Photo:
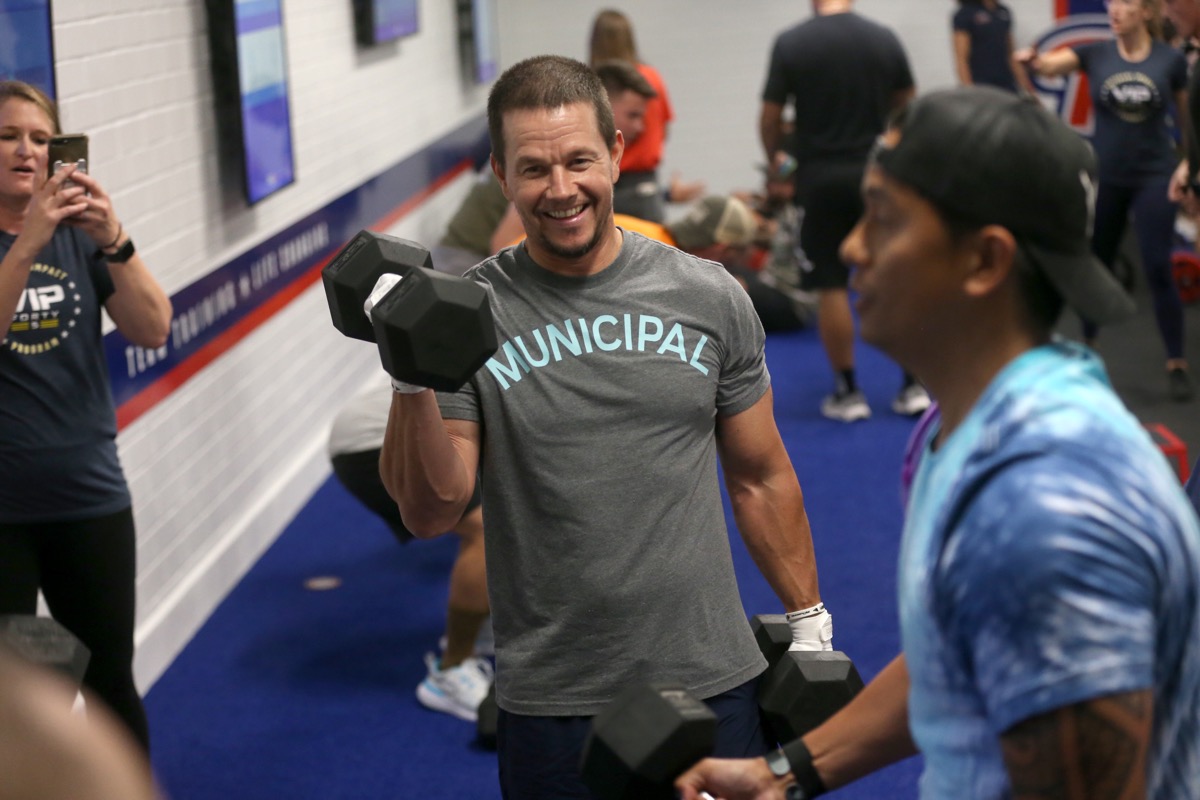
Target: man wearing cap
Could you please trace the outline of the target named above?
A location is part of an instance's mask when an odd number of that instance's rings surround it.
[[[1013,797],[1193,798],[1200,767],[1200,530],[1197,518],[1162,455],[1116,396],[1095,353],[1052,336],[1063,305],[1092,319],[1113,320],[1131,311],[1125,292],[1089,252],[1089,230],[1094,192],[1094,157],[1084,141],[1035,102],[983,87],[936,92],[916,101],[881,140],[863,181],[866,213],[842,247],[854,271],[863,338],[886,351],[928,386],[942,413],[921,439],[901,546],[898,588],[903,650],[855,699],[828,721],[764,759],[703,761],[678,780],[685,800],[703,789],[726,798],[811,798],[919,751],[925,757],[920,797],[984,800]]]

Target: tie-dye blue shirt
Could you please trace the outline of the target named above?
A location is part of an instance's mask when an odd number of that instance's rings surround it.
[[[1155,689],[1154,730],[1149,759],[1148,798],[1200,798],[1200,535],[1196,515],[1162,454],[1112,392],[1099,359],[1084,348],[1058,342],[1023,354],[999,374],[958,429],[933,453],[929,446],[937,426],[928,433],[912,490],[901,555],[899,595],[903,642],[911,684],[909,724],[925,759],[921,798],[1004,798],[1012,795],[998,736],[1021,720],[1098,696],[1150,687]]]

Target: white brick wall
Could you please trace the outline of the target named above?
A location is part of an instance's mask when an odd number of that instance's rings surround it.
[[[771,45],[776,33],[811,16],[811,4],[806,0],[643,0],[639,2],[602,0],[502,0],[501,49],[506,65],[538,53],[557,53],[585,60],[593,16],[603,8],[618,8],[632,20],[640,56],[663,74],[677,117],[670,130],[660,175],[666,178],[675,170],[688,179],[704,179],[713,192],[758,188],[756,166],[764,162],[757,131],[759,101]],[[906,47],[919,90],[954,84],[949,17],[958,5],[952,0],[857,0],[856,11],[894,28]],[[1052,21],[1054,0],[1006,0],[1016,18],[1018,47]]]
[[[118,213],[168,293],[177,292],[239,254],[410,155],[482,111],[483,92],[464,87],[460,77],[453,3],[434,0],[422,4],[421,35],[368,50],[355,45],[351,0],[283,0],[297,183],[251,208],[245,206],[239,187],[221,187],[203,0],[57,0],[53,5],[58,90],[64,127],[89,133],[93,172],[112,196]],[[148,688],[207,615],[328,474],[323,443],[340,398],[360,386],[378,366],[371,346],[343,339],[330,326],[321,287],[315,286],[120,434],[120,453],[132,488],[139,533],[138,683]],[[433,243],[466,186],[460,179],[392,229],[395,234]]]
[[[220,187],[204,0],[54,0],[58,87],[64,127],[90,133],[92,170],[113,197],[120,216],[168,293],[175,293],[255,245],[434,141],[483,110],[485,90],[464,86],[460,73],[453,0],[422,0],[419,35],[367,50],[354,42],[351,0],[283,0],[297,182],[250,209],[241,199],[240,187]],[[338,402],[377,369],[377,357],[369,345],[340,338],[329,325],[320,286],[315,286],[120,434],[120,452],[133,490],[139,533],[139,683],[147,689],[220,600],[328,475],[323,443]],[[757,100],[771,40],[778,31],[811,13],[802,0],[644,0],[623,5],[634,21],[643,56],[664,73],[678,114],[669,139],[665,169],[707,180],[714,192],[755,186]],[[553,52],[584,58],[592,16],[612,3],[593,0],[499,0],[502,66],[534,53]],[[937,0],[860,0],[860,11],[897,27],[908,48],[921,87],[951,82],[948,18],[954,4]],[[468,184],[464,175],[399,223],[391,232],[433,244]],[[1048,24],[1054,0],[1010,0],[1020,22],[1019,39]]]

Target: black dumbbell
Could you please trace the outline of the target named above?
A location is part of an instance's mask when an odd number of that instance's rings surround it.
[[[77,687],[81,685],[90,657],[90,650],[68,630],[52,618],[29,615],[2,615],[0,619],[0,640],[14,653],[27,661],[39,666],[53,669]]]
[[[497,350],[495,327],[486,291],[473,281],[434,271],[429,250],[414,242],[364,229],[354,236],[322,271],[322,279],[333,323],[345,336],[378,343],[382,365],[397,380],[445,391],[457,391]],[[369,321],[362,307],[382,275],[396,274],[402,278],[372,309]]]
[[[595,716],[584,744],[581,763],[582,780],[600,800],[656,799],[671,800],[675,797],[674,780],[698,761],[713,752],[718,719],[704,702],[678,687],[645,684],[632,687],[621,694]]]
[[[770,735],[780,744],[790,742],[818,726],[848,703],[863,687],[863,682],[855,666],[846,654],[840,651],[788,651],[792,641],[791,629],[784,614],[764,615],[752,617],[751,626],[761,651],[768,662],[768,669],[761,679],[758,692],[759,706]]]

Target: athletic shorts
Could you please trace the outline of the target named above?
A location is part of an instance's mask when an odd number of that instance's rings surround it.
[[[795,202],[802,210],[803,215],[798,242],[812,270],[802,273],[802,288],[809,291],[819,291],[825,289],[843,289],[848,285],[849,267],[840,260],[839,251],[842,243],[861,218],[864,208],[861,193],[861,184],[864,168],[863,163],[850,161],[811,165],[797,177]]]

